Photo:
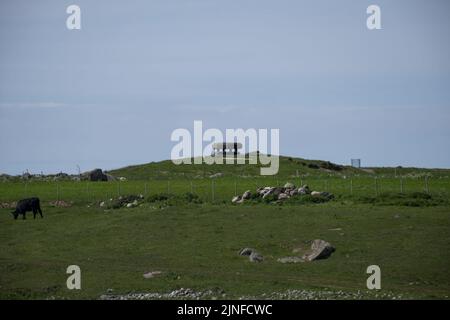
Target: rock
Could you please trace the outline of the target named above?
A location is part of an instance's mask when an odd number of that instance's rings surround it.
[[[125,207],[129,208],[133,207],[133,204],[131,203],[129,203],[125,205],[127,206]]]
[[[242,196],[242,199],[246,200],[250,199],[252,195],[250,191],[251,190],[247,190],[247,192],[246,190]]]
[[[238,195],[238,196],[233,197],[232,199],[232,203],[239,203],[240,199],[241,201],[241,196]]]
[[[239,251],[239,255],[244,256],[248,256],[250,261],[253,262],[262,262],[263,260],[263,256],[258,253],[257,251],[252,248],[244,248]]]
[[[104,201],[100,203],[100,207],[104,207],[105,206],[105,202]]]
[[[239,251],[239,255],[244,256],[250,256],[252,252],[256,251],[255,250],[251,248],[245,247],[247,248],[244,248]]]
[[[306,261],[302,258],[294,256],[290,257],[285,257],[277,259],[278,262],[283,263],[299,263],[304,262]]]
[[[295,187],[295,185],[289,182],[287,182],[284,186],[284,188],[289,189],[294,189]]]
[[[101,169],[95,169],[89,172],[88,173],[88,177],[90,181],[108,181],[108,178],[106,174],[105,175]]]
[[[278,200],[282,200],[286,199],[290,198],[288,197],[290,196],[285,193],[280,193],[278,196]]]
[[[334,198],[334,196],[332,193],[326,192],[320,192],[320,195],[323,197],[328,198],[326,199],[330,200]]]
[[[119,177],[118,180],[121,181],[125,181],[128,180],[124,177]]]
[[[306,185],[302,186],[302,187],[298,189],[298,193],[306,195],[304,194],[310,194],[310,190],[308,186],[309,185]]]
[[[311,194],[311,196],[316,197],[317,197],[321,196],[321,192],[316,191],[312,191]]]
[[[298,194],[298,190],[296,189],[292,190],[289,192],[289,194],[291,197],[297,195]]]
[[[325,241],[320,239],[317,239],[312,242],[311,248],[311,252],[307,254],[305,254],[302,258],[306,261],[311,261],[328,258],[335,250],[335,248],[329,243]]]
[[[279,196],[279,194],[283,193],[284,190],[282,188],[278,187],[274,188],[273,189],[272,194],[276,195],[274,196]]]
[[[143,274],[143,277],[147,279],[152,278],[158,275],[162,274],[162,272],[160,271],[153,271]]]
[[[262,262],[263,260],[263,256],[258,253],[259,252],[254,251],[250,254],[249,259],[252,262]]]
[[[223,176],[223,173],[219,172],[215,174],[209,176],[209,178],[218,178]]]

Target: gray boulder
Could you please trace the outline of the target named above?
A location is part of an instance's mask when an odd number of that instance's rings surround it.
[[[311,252],[306,254],[301,258],[305,260],[306,261],[312,261],[321,259],[325,259],[331,256],[331,255],[335,250],[335,248],[329,243],[325,241],[320,239],[317,239],[312,242],[311,248]]]
[[[241,196],[238,195],[238,196],[233,197],[232,199],[232,203],[240,203],[241,199],[242,200]]]
[[[242,196],[242,199],[246,200],[250,199],[252,195],[250,190],[247,190],[247,192],[246,190]]]
[[[247,256],[249,257],[249,261],[254,262],[262,262],[263,260],[263,256],[256,251],[255,249],[251,248],[244,248],[240,250],[239,255],[243,256]]]
[[[108,181],[108,179],[107,175],[103,173],[104,172],[100,169],[94,169],[88,173],[88,177],[90,181]]]
[[[309,185],[305,185],[303,186],[298,189],[298,193],[301,194],[305,195],[306,194],[310,194],[310,190],[308,186]]]
[[[288,197],[290,196],[285,193],[280,193],[278,196],[278,200],[282,200],[286,199],[290,198]]]
[[[287,182],[284,186],[284,188],[289,189],[295,189],[295,185],[289,182]]]
[[[262,262],[263,260],[263,256],[258,253],[259,252],[254,251],[250,254],[249,259],[252,262]]]

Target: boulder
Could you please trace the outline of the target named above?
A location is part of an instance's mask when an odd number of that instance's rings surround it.
[[[247,190],[247,192],[246,190],[242,196],[242,199],[246,200],[250,199],[252,195],[250,190]]]
[[[252,262],[262,262],[263,260],[263,256],[258,253],[259,252],[254,251],[250,254],[249,259]]]
[[[239,255],[244,256],[250,256],[253,251],[255,251],[254,249],[246,247],[247,248],[244,248],[239,251]]]
[[[284,186],[284,188],[289,189],[295,189],[295,185],[289,182],[287,182]]]
[[[301,194],[310,194],[310,190],[308,186],[309,185],[305,185],[303,186],[298,189],[298,193]]]
[[[272,192],[275,196],[279,196],[284,191],[283,188],[278,187],[274,187]]]
[[[94,169],[88,173],[89,180],[92,181],[108,181],[108,178],[106,174],[105,175],[101,169]]]
[[[239,203],[240,199],[241,201],[241,196],[238,195],[238,196],[233,197],[232,199],[232,203]]]
[[[282,200],[286,199],[290,198],[288,197],[290,196],[285,193],[280,193],[278,196],[278,200]]]
[[[316,197],[317,197],[321,196],[321,192],[316,191],[312,191],[311,194],[311,196]]]
[[[317,239],[312,242],[311,248],[311,252],[306,254],[301,258],[305,260],[306,261],[311,261],[328,258],[335,250],[335,248],[329,243],[325,241],[320,239]]]

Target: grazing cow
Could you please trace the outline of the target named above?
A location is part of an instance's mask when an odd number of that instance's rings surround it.
[[[29,211],[33,211],[34,220],[36,217],[36,213],[37,215],[38,211],[42,219],[43,217],[42,211],[40,207],[40,202],[39,198],[26,198],[28,199],[23,199],[21,200],[17,203],[15,211],[11,212],[16,220],[18,216],[18,215],[21,214],[23,215],[23,219],[26,219],[26,212]]]

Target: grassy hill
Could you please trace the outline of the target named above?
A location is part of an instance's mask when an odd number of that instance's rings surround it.
[[[260,164],[235,164],[231,165],[219,164],[210,164],[190,165],[186,164],[176,165],[170,160],[154,162],[145,164],[129,166],[109,171],[114,176],[121,176],[131,180],[166,179],[170,178],[173,179],[183,178],[192,179],[207,178],[212,175],[220,173],[225,177],[255,177],[260,176]],[[279,156],[279,171],[277,176],[283,178],[294,177],[298,175],[303,177],[312,176],[316,177],[327,176],[376,176],[392,177],[399,176],[418,177],[427,175],[435,177],[446,177],[450,176],[450,169],[432,169],[395,167],[363,168],[352,168],[354,167],[335,164],[328,161],[318,160],[310,160],[285,156]]]

